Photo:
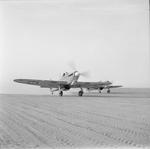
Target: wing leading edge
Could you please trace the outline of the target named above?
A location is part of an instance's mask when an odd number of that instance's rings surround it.
[[[14,81],[18,83],[21,83],[30,85],[34,85],[39,86],[43,88],[56,88],[62,85],[67,85],[67,82],[65,81],[60,81],[46,80],[42,80],[28,79],[15,79]]]
[[[97,89],[95,88],[106,87],[104,86],[109,85],[112,83],[108,82],[78,82],[70,87],[75,88],[94,88]]]
[[[104,87],[107,89],[112,88],[118,88],[123,86],[120,85],[112,85]]]

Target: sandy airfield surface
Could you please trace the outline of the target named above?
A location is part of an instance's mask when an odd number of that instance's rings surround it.
[[[116,148],[126,147],[145,148],[143,147],[150,148],[150,89],[120,89],[114,89],[111,94],[103,93],[100,96],[96,93],[85,94],[82,98],[75,95],[65,95],[62,97],[46,95],[12,95],[0,94],[0,148],[49,148],[103,148],[107,147]]]

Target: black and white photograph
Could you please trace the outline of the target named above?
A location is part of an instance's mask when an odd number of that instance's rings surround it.
[[[0,149],[105,149],[146,149],[150,148],[150,59],[149,0],[0,0]]]

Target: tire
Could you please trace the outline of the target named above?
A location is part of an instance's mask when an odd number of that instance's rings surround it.
[[[59,96],[63,96],[63,91],[60,91],[59,94]]]
[[[83,91],[79,91],[78,94],[78,96],[82,96],[83,95]]]
[[[107,93],[110,93],[110,89],[109,90],[108,88]]]

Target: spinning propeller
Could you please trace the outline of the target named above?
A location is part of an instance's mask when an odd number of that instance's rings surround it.
[[[69,64],[70,68],[74,71],[76,76],[79,75],[85,77],[89,77],[89,72],[87,71],[81,72],[77,71],[76,66],[74,62],[69,62]]]

